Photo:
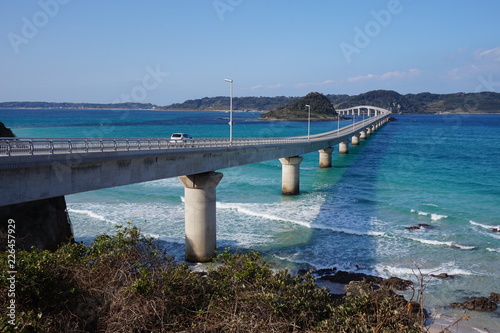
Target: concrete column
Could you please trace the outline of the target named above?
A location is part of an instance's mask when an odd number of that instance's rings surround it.
[[[331,147],[328,148],[319,150],[319,167],[322,168],[330,168],[332,165],[332,153],[334,149]]]
[[[215,256],[216,242],[216,187],[222,179],[223,174],[218,172],[208,172],[192,175],[180,176],[179,178],[185,187],[185,257],[187,261],[194,262],[205,262],[210,260]]]
[[[359,145],[359,134],[355,134],[357,135],[352,136],[351,141],[352,145]]]
[[[366,134],[369,135],[373,134],[372,133],[371,127],[368,127],[366,130]]]
[[[349,141],[345,141],[340,143],[339,144],[339,153],[343,154],[347,154],[349,153],[348,149],[348,145]]]
[[[359,134],[359,136],[360,134],[359,139],[363,140],[366,139],[366,130],[362,130]]]
[[[368,109],[367,116],[370,117],[371,115],[371,109]]]
[[[295,195],[299,194],[300,190],[300,164],[304,158],[300,156],[292,156],[294,157],[281,158],[279,159],[282,165],[282,194],[287,195]]]

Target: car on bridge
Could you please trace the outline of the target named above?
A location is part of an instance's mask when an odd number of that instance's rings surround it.
[[[178,144],[182,143],[186,144],[187,143],[193,143],[194,141],[194,140],[189,134],[185,133],[173,133],[170,138],[169,142],[174,144]]]

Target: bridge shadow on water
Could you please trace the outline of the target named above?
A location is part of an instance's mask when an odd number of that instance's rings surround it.
[[[332,168],[325,169],[315,168],[308,170],[301,170],[301,182],[304,189],[299,197],[285,198],[283,200],[302,200],[308,196],[323,201],[315,218],[310,223],[308,228],[300,228],[297,232],[300,239],[289,246],[264,251],[266,257],[275,265],[294,269],[305,268],[321,269],[326,268],[336,268],[340,270],[357,271],[371,273],[377,262],[376,254],[378,245],[377,238],[381,236],[377,226],[380,222],[377,218],[377,182],[379,178],[379,171],[390,136],[390,131],[385,131],[383,127],[361,142],[359,146],[350,146],[349,155],[333,154]],[[310,159],[315,158],[317,164],[317,153],[314,158],[312,153]]]

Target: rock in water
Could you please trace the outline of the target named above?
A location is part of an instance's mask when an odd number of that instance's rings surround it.
[[[451,306],[455,308],[459,308],[467,310],[476,311],[494,311],[497,309],[497,305],[493,301],[486,297],[480,297],[476,299],[471,301],[467,301],[462,303],[452,303]]]

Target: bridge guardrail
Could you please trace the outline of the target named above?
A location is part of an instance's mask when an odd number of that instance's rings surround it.
[[[229,140],[224,138],[197,139],[190,142],[172,142],[168,139],[152,139],[144,138],[122,139],[45,139],[34,138],[30,139],[0,138],[0,156],[35,155],[55,154],[78,153],[103,152],[145,150],[168,149],[198,148],[215,147],[224,147],[229,146]],[[245,146],[259,144],[269,144],[290,143],[299,141],[298,139],[288,138],[244,138],[240,139],[233,139],[232,146]]]
[[[102,152],[129,151],[168,149],[201,148],[216,147],[229,147],[231,142],[226,138],[208,138],[196,139],[190,142],[172,142],[168,139],[154,138],[134,138],[100,139],[64,138],[55,139],[37,138],[0,138],[0,156],[12,156],[35,155]],[[243,146],[296,143],[308,140],[304,135],[300,137],[258,138],[238,138],[232,140],[232,146]],[[357,122],[334,131],[311,135],[309,141],[324,140],[325,135],[332,137],[340,137],[359,130],[363,128],[365,122],[368,124],[384,117],[390,112],[386,110],[386,112],[377,116]]]

